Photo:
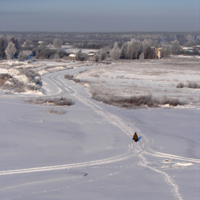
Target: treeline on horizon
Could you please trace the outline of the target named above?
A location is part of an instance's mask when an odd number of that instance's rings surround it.
[[[21,44],[27,40],[31,40],[33,44],[34,43],[38,43],[38,41],[43,41],[49,44],[52,44],[56,37],[58,39],[64,44],[68,44],[73,45],[78,48],[99,49],[108,46],[113,47],[114,42],[117,42],[120,48],[124,42],[128,42],[133,38],[142,42],[144,40],[153,40],[153,46],[157,47],[161,47],[164,43],[169,44],[173,41],[177,40],[181,46],[185,46],[200,45],[200,31],[188,32],[87,32],[30,32],[2,32],[1,30],[0,35],[4,35],[6,37],[14,37],[18,39]],[[188,37],[190,37],[190,41],[193,41],[192,44],[188,44]]]
[[[185,33],[137,33],[139,32],[131,33],[62,33],[34,32],[30,33],[10,32],[0,32],[0,59],[10,59],[17,58],[23,62],[28,56],[23,52],[26,50],[32,51],[32,56],[37,59],[52,59],[67,58],[70,53],[65,50],[66,45],[71,45],[80,49],[99,49],[99,50],[94,57],[95,62],[104,60],[109,57],[113,59],[139,59],[143,57],[143,59],[151,59],[163,57],[167,57],[171,54],[176,55],[182,54],[191,55],[200,55],[200,50],[198,45],[200,44],[200,36],[197,32]],[[89,56],[79,51],[76,56],[76,60],[87,60]],[[183,50],[182,46],[189,47],[188,51]],[[160,51],[160,56],[157,52]]]

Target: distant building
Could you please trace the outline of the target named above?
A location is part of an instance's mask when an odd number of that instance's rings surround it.
[[[76,56],[76,54],[70,54],[69,57],[70,59],[75,60]]]
[[[193,52],[193,47],[182,47],[182,51],[187,52]]]
[[[39,45],[40,44],[44,43],[44,41],[38,41]]]
[[[88,55],[88,57],[94,57],[95,53],[93,52],[89,52]]]

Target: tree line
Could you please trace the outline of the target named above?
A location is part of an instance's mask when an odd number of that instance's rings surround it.
[[[159,48],[161,53],[161,57],[167,57],[171,54],[177,55],[185,53],[181,50],[181,46],[178,40],[174,40],[170,42],[162,42],[162,45],[154,40],[150,39],[146,39],[142,40],[141,39],[133,38],[131,40],[119,43],[115,40],[114,45],[100,46],[96,46],[92,43],[84,44],[83,48],[87,47],[100,48],[99,52],[94,56],[94,61],[104,60],[108,57],[111,57],[113,59],[139,59],[141,56],[144,59],[153,59],[158,58],[154,48],[155,47]],[[32,55],[37,59],[57,59],[66,57],[70,54],[61,49],[63,42],[57,38],[53,40],[52,44],[54,49],[48,47],[49,44],[47,42],[43,41],[39,44],[31,40],[27,40],[22,44],[21,40],[14,37],[6,37],[2,35],[0,37],[0,58],[2,59],[6,58],[9,59],[17,58],[23,62],[28,56],[22,51],[27,50],[32,51]],[[192,35],[187,35],[187,42],[188,46],[192,46],[196,44]],[[76,56],[76,60],[84,60],[88,56],[79,51]],[[199,54],[199,50],[194,49],[193,54]],[[200,36],[196,38],[200,40]]]
[[[175,40],[179,41],[180,45],[185,46],[200,45],[200,35],[199,31],[187,32],[109,32],[105,33],[101,32],[48,32],[2,32],[1,30],[0,35],[9,36],[13,36],[19,40],[22,44],[28,40],[33,41],[31,42],[36,43],[39,41],[44,41],[49,44],[53,44],[54,39],[57,38],[64,43],[69,43],[80,48],[93,48],[91,49],[101,48],[104,46],[110,45],[112,46],[114,42],[118,42],[120,48],[122,44],[131,40],[131,38],[135,38],[137,40],[142,41],[145,39],[149,40],[149,39],[153,41],[155,47],[160,47],[164,43],[170,43]]]
[[[40,45],[36,44],[33,43],[29,40],[26,41],[22,47],[22,45],[18,39],[15,39],[15,37],[7,37],[7,38],[2,35],[0,37],[0,59],[6,59],[4,58],[11,59],[17,58],[21,61],[24,61],[27,57],[27,55],[22,51],[25,50],[31,50],[33,56],[38,59],[45,59],[62,58],[69,55],[70,54],[66,52],[61,50],[61,42],[59,39],[55,39],[53,43],[53,45],[55,49],[49,49],[46,42],[41,43]]]

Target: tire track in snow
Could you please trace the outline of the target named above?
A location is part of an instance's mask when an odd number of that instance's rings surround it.
[[[43,167],[29,168],[24,169],[10,170],[0,171],[0,176],[7,175],[20,174],[38,172],[51,171],[58,170],[71,169],[84,167],[88,167],[98,165],[109,164],[115,162],[119,162],[130,158],[135,156],[137,154],[133,154],[129,149],[129,151],[123,154],[112,157],[105,159],[92,161],[79,163],[67,164],[62,165],[48,166]]]
[[[150,169],[160,174],[164,177],[165,182],[170,186],[173,194],[177,199],[182,200],[182,197],[178,189],[178,185],[176,185],[171,177],[166,173],[153,167],[149,166],[148,167],[148,163],[146,159],[143,155],[143,153],[149,154],[153,156],[160,157],[168,157],[180,160],[181,160],[200,163],[200,160],[191,158],[186,158],[174,155],[167,154],[154,151],[150,148],[149,140],[142,134],[144,139],[144,140],[143,144],[141,149],[141,147],[137,145],[136,148],[138,152],[142,152],[142,148],[145,149],[145,146],[149,152],[145,151],[144,152],[137,155],[142,161],[140,161],[139,165]],[[134,126],[134,130],[133,132],[133,128],[129,127],[123,120],[116,116],[108,112],[102,111],[104,110],[89,100],[83,97],[80,97],[77,95],[78,100],[90,107],[97,113],[105,118],[107,121],[121,129],[127,136],[132,137],[135,131],[141,134],[139,129],[138,128]],[[129,148],[133,148],[133,145],[130,145]]]
[[[142,161],[139,162],[139,166],[140,165],[144,167],[148,168],[156,172],[157,173],[161,174],[164,178],[165,182],[170,186],[173,194],[177,199],[182,200],[183,200],[181,194],[179,193],[179,189],[178,185],[176,185],[171,177],[166,173],[153,167],[149,166],[148,167],[148,162],[145,157],[141,154],[137,156],[140,158],[141,158]]]
[[[168,157],[179,160],[194,162],[200,163],[200,159],[186,158],[179,156],[158,152],[155,151],[150,148],[150,142],[146,136],[142,134],[138,128],[134,126],[134,123],[131,128],[122,119],[115,115],[103,110],[100,106],[94,103],[90,100],[78,94],[75,89],[70,86],[68,86],[64,80],[54,80],[59,75],[57,72],[55,76],[52,75],[48,78],[57,88],[59,84],[59,92],[62,93],[63,89],[63,85],[65,91],[69,92],[70,90],[74,92],[72,95],[76,97],[79,101],[88,106],[98,114],[105,118],[108,122],[121,129],[128,137],[132,137],[135,131],[142,135],[143,139],[141,145],[142,146],[136,145],[133,150],[133,144],[129,146],[129,150],[123,154],[113,157],[105,159],[87,162],[70,164],[51,166],[33,168],[23,169],[12,170],[0,171],[0,175],[18,174],[23,173],[27,173],[47,171],[67,169],[96,166],[105,164],[109,164],[115,162],[119,162],[128,159],[132,158],[133,156],[137,156],[142,160],[138,164],[141,166],[146,167],[160,174],[164,177],[165,182],[171,187],[172,192],[177,199],[182,200],[182,198],[178,190],[178,186],[174,182],[172,178],[166,173],[162,171],[148,165],[148,161],[144,156],[144,154],[148,154],[152,156],[159,157]],[[56,94],[50,96],[56,96]],[[57,83],[60,81],[61,83]]]
[[[183,157],[171,154],[164,153],[158,152],[155,151],[150,148],[148,148],[150,152],[145,151],[145,152],[143,153],[148,154],[152,156],[158,157],[169,158],[177,160],[192,162],[196,163],[200,163],[200,159],[191,158]],[[150,153],[151,152],[153,153]]]
[[[47,189],[39,191],[35,191],[21,195],[17,195],[11,198],[7,198],[3,200],[10,200],[19,199],[25,197],[29,198],[27,197],[29,196],[41,194],[53,192],[57,192],[61,190],[64,190],[68,188],[74,187],[80,185],[91,183],[97,181],[107,178],[111,176],[114,176],[124,172],[124,171],[128,169],[128,167],[126,167],[120,170],[121,171],[116,171],[112,173],[107,174],[103,176],[97,178],[86,180],[88,181],[84,181],[69,185],[62,187],[50,189]],[[29,183],[30,186],[33,183]],[[71,176],[70,178],[72,178]],[[63,179],[65,179],[64,177]]]
[[[140,152],[143,150],[144,153],[152,156],[159,157],[164,157],[162,158],[168,157],[179,160],[192,162],[199,163],[200,163],[200,159],[189,158],[178,156],[172,154],[168,154],[155,151],[150,148],[150,144],[151,146],[149,139],[144,135],[141,132],[133,123],[132,127],[129,127],[122,119],[115,115],[103,110],[100,106],[88,99],[84,97],[77,94],[76,90],[72,88],[73,87],[67,85],[65,81],[62,84],[74,91],[74,94],[78,100],[88,106],[92,109],[98,114],[104,117],[107,121],[121,129],[127,136],[132,137],[135,131],[136,132],[137,132],[141,135],[142,135],[142,142],[141,146],[136,146],[138,152]],[[131,146],[129,148],[133,149],[133,145],[129,145]],[[153,143],[153,139],[152,141],[151,143]]]
[[[163,176],[165,181],[171,188],[171,190],[173,194],[177,199],[182,200],[183,200],[181,195],[179,192],[179,188],[177,184],[175,184],[173,179],[166,173],[153,167],[149,166],[148,167],[148,163],[146,159],[143,155],[143,153],[147,153],[153,156],[159,156],[164,157],[169,156],[169,154],[162,153],[154,151],[149,147],[148,142],[149,142],[147,138],[144,136],[143,136],[148,147],[148,150],[152,151],[152,153],[149,153],[145,151],[143,151],[144,152],[136,155],[143,161],[139,161],[139,165],[150,169]],[[132,136],[134,133],[133,129],[128,126],[118,117],[108,112],[103,112],[102,109],[100,110],[95,109],[95,106],[91,106],[91,103],[90,105],[87,99],[87,105],[88,105],[96,112],[103,117],[112,124],[118,127],[129,136]],[[170,155],[170,159],[171,158],[178,158],[182,160],[196,161],[199,162],[199,160],[197,159],[189,159],[178,156],[172,155]],[[142,148],[141,147],[137,145],[138,146],[135,146],[139,152],[142,152]],[[140,132],[140,130],[134,127],[135,131],[136,129],[139,134]],[[79,97],[79,101],[80,100],[84,103],[84,99],[82,97],[81,100]],[[130,148],[134,148],[132,144]]]

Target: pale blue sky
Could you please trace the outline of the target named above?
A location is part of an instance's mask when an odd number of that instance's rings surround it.
[[[199,0],[121,0],[0,0],[0,31],[60,31],[82,31],[86,32],[123,31],[182,31],[199,30]]]

